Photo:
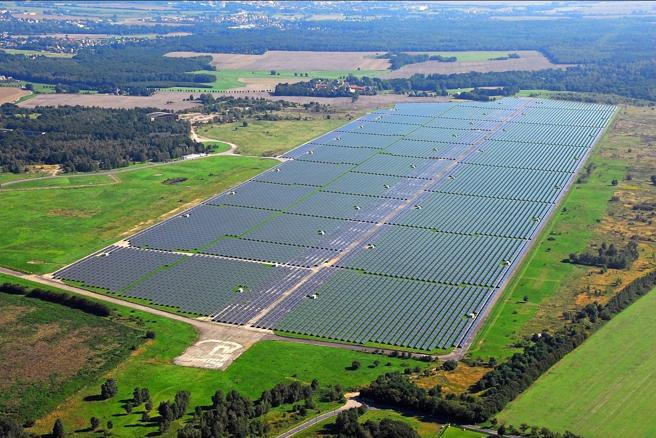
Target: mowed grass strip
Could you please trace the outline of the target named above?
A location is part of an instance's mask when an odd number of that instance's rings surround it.
[[[138,168],[125,172],[116,172],[119,183],[78,188],[63,187],[40,190],[12,190],[12,185],[0,191],[0,221],[6,231],[0,234],[0,265],[28,272],[42,273],[51,272],[159,220],[164,215],[177,209],[181,209],[237,184],[273,166],[276,161],[255,158],[226,156],[208,158],[159,166]],[[30,188],[62,183],[58,178],[26,182]],[[97,184],[99,175],[70,177],[71,183],[84,184],[85,179]],[[164,184],[165,179],[188,178],[183,182],[175,184]]]
[[[616,188],[611,183],[613,179],[623,180],[627,165],[621,154],[623,150],[629,149],[634,142],[639,140],[639,135],[627,138],[609,127],[610,131],[605,135],[596,147],[587,163],[593,166],[592,173],[581,182],[574,184],[565,200],[558,209],[504,292],[477,335],[470,351],[473,357],[486,359],[490,357],[501,359],[511,355],[518,350],[510,347],[529,333],[525,328],[542,309],[543,303],[562,295],[564,299],[574,278],[585,275],[588,268],[563,262],[571,253],[584,251],[598,232],[599,223],[607,212],[609,202]],[[622,113],[618,118],[630,117]],[[552,327],[540,327],[547,330]],[[523,302],[526,295],[528,302]]]
[[[198,130],[200,136],[237,144],[237,152],[244,155],[273,156],[285,152],[293,147],[304,143],[347,123],[345,119],[333,118],[313,118],[309,120],[248,121],[247,126],[243,127],[241,122],[205,125]]]
[[[545,374],[523,394],[508,406],[498,417],[501,422],[517,426],[522,423],[543,425],[553,430],[562,431],[566,429],[589,438],[618,436],[635,437],[656,437],[656,423],[651,421],[656,404],[654,396],[656,392],[656,339],[653,335],[656,331],[656,290],[653,290],[619,314]]]

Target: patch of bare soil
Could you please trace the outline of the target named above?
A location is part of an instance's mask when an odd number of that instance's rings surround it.
[[[406,65],[397,70],[391,71],[384,75],[385,78],[402,78],[409,77],[416,73],[425,74],[452,74],[472,72],[486,72],[523,71],[533,71],[556,68],[565,68],[571,65],[559,64],[552,64],[542,53],[535,51],[517,51],[521,58],[502,60],[494,60],[471,62],[448,62],[430,61],[419,63]]]
[[[4,358],[0,363],[0,389],[5,389],[16,383],[21,381],[33,383],[54,381],[64,381],[78,372],[94,354],[85,343],[93,333],[91,329],[73,331],[66,333],[58,323],[37,324],[31,326],[27,329],[16,322],[19,316],[34,310],[20,306],[12,306],[2,310],[0,321],[0,331],[4,334],[0,339],[0,357]]]
[[[441,386],[443,390],[457,394],[465,392],[472,385],[481,379],[483,375],[490,371],[490,368],[469,366],[463,363],[459,363],[458,367],[452,371],[446,371],[439,369],[428,370],[418,377],[412,380],[420,387],[426,389],[431,389],[437,385]]]
[[[328,52],[306,51],[268,51],[261,55],[214,53],[180,52],[170,52],[165,56],[176,57],[190,57],[204,55],[212,56],[212,64],[218,69],[255,70],[299,70],[303,71],[332,70],[385,70],[389,68],[389,61],[385,59],[377,59],[376,56],[384,52]]]
[[[24,96],[30,93],[29,92],[18,87],[0,87],[0,104],[8,103],[12,103]]]
[[[18,105],[27,108],[33,108],[39,106],[60,106],[69,105],[96,106],[106,108],[128,108],[151,107],[174,111],[187,109],[197,107],[198,103],[185,100],[190,96],[186,93],[172,92],[158,92],[150,96],[120,96],[108,94],[40,94]]]
[[[65,209],[54,209],[49,211],[48,211],[47,215],[51,217],[68,217],[85,218],[92,217],[97,212],[93,211],[88,211]]]

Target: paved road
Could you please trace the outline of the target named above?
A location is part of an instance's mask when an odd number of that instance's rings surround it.
[[[327,412],[311,419],[301,424],[278,436],[277,438],[289,438],[325,420],[336,416],[341,412],[346,410],[363,406],[363,403],[357,400],[359,392],[345,394],[347,401],[344,405],[332,411]]]

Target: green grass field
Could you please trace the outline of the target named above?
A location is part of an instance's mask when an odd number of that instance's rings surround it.
[[[248,121],[248,127],[243,127],[241,122],[222,124],[213,124],[205,125],[198,130],[198,135],[234,143],[238,146],[237,152],[244,155],[269,156],[277,155],[346,123],[345,119],[333,117],[331,119],[315,118],[308,120]]]
[[[143,408],[137,409],[130,415],[125,415],[122,405],[129,398],[134,387],[148,387],[156,405],[160,402],[172,398],[177,390],[189,390],[192,395],[191,409],[198,404],[207,404],[212,394],[219,388],[225,392],[235,389],[255,400],[263,391],[281,382],[296,380],[307,384],[316,377],[323,386],[340,384],[347,389],[353,389],[369,383],[382,373],[402,370],[407,366],[428,366],[423,362],[405,359],[386,358],[356,351],[281,341],[263,341],[253,346],[233,363],[226,372],[177,366],[171,361],[183,352],[196,338],[195,330],[187,324],[114,305],[109,305],[123,321],[130,319],[139,325],[140,331],[153,330],[156,336],[134,352],[129,358],[102,377],[86,376],[86,387],[61,404],[49,415],[37,422],[35,431],[42,434],[50,429],[55,418],[62,418],[69,431],[84,429],[92,415],[102,419],[104,425],[108,419],[114,423],[113,436],[123,437],[140,436],[155,431],[156,426],[141,424],[139,420]],[[90,396],[98,395],[100,384],[108,377],[116,378],[120,390],[117,396],[107,401],[84,401]],[[35,286],[32,282],[0,274],[0,282],[9,282]],[[362,367],[355,371],[346,370],[354,360],[360,361]],[[43,317],[52,318],[66,314],[56,310]],[[370,367],[377,358],[383,363],[377,367]],[[47,408],[52,408],[59,400],[54,398]],[[44,289],[56,290],[55,288],[38,285]]]
[[[106,177],[95,175],[37,180],[9,186],[0,190],[0,221],[8,232],[0,233],[0,265],[28,272],[44,273],[53,271],[60,267],[126,236],[130,233],[153,222],[168,212],[183,207],[226,189],[267,169],[277,162],[271,160],[243,157],[226,157],[207,158],[158,166],[138,167],[125,172],[117,172],[118,183],[79,188],[46,188],[54,184],[84,184],[85,179],[93,184],[106,181]],[[163,184],[164,179],[186,177],[187,181],[176,185]]]
[[[308,71],[276,70],[276,74],[272,75],[270,70],[266,71],[257,70],[253,71],[247,70],[202,70],[194,73],[201,73],[215,76],[216,79],[212,82],[207,84],[208,88],[171,87],[166,89],[166,91],[176,91],[199,92],[222,91],[230,89],[246,87],[246,83],[240,79],[273,79],[282,83],[295,80],[298,81],[305,81],[316,78],[329,79],[336,79],[345,77],[349,75],[375,77],[381,76],[387,70],[340,70]],[[265,84],[263,81],[263,89],[271,88],[271,84]]]
[[[652,335],[656,330],[656,290],[653,290],[616,316],[606,325],[553,367],[499,415],[499,420],[516,426],[522,423],[544,425],[553,430],[569,430],[589,438],[618,436],[643,437],[656,437],[656,423],[650,420],[656,407],[656,380],[654,376],[656,369],[656,339]]]
[[[455,426],[450,426],[442,432],[439,436],[441,438],[482,438],[488,435],[464,429],[461,429]]]
[[[114,367],[129,356],[131,348],[143,342],[143,332],[127,324],[119,318],[102,318],[63,306],[19,295],[0,293],[0,307],[2,311],[0,318],[0,414],[16,415],[21,421],[34,420],[50,412],[55,406],[81,389],[100,375]],[[0,275],[0,282],[23,282],[12,277]]]
[[[8,54],[15,55],[26,55],[24,56],[34,55],[50,57],[57,58],[71,58],[75,55],[68,53],[64,53],[52,52],[37,50],[10,49],[0,49],[4,52]]]
[[[511,281],[475,339],[470,352],[474,358],[502,358],[510,356],[515,350],[509,346],[528,334],[524,329],[535,317],[544,302],[558,296],[574,277],[583,275],[587,268],[562,262],[570,253],[584,250],[595,235],[595,226],[607,211],[609,201],[615,189],[611,184],[612,179],[623,179],[626,169],[626,163],[614,153],[630,147],[631,140],[608,132],[598,145],[589,160],[595,167],[590,176],[585,182],[574,184],[565,201],[545,229],[519,270]],[[528,296],[528,303],[523,301],[523,296]]]

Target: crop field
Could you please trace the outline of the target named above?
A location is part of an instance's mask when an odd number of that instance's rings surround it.
[[[9,103],[13,103],[30,93],[18,87],[0,87],[0,104]]]
[[[613,106],[529,99],[506,99],[489,103],[406,104],[367,115],[284,154],[285,162],[245,183],[213,198],[56,273],[56,277],[205,316],[220,321],[356,343],[387,344],[429,351],[463,345],[479,322],[566,189],[613,114]]]
[[[110,94],[72,94],[60,93],[56,94],[52,91],[48,94],[40,94],[44,92],[38,89],[39,93],[20,104],[21,107],[32,108],[40,106],[62,106],[66,105],[95,106],[106,108],[136,108],[153,107],[166,110],[178,111],[196,107],[198,104],[194,102],[186,100],[189,96],[188,94],[170,92],[158,92],[148,96],[118,96]]]
[[[653,290],[620,313],[573,352],[567,355],[505,409],[499,416],[499,421],[517,426],[522,423],[543,425],[557,431],[569,430],[590,438],[614,436],[620,431],[622,436],[648,437],[656,435],[656,427],[652,421],[647,421],[653,414],[654,402],[656,358],[653,353],[656,348],[656,340],[650,335],[656,328],[654,313],[656,306],[656,290]]]
[[[451,74],[476,72],[532,71],[556,68],[564,68],[569,65],[552,64],[542,53],[535,51],[494,51],[492,52],[434,52],[446,56],[455,56],[458,60],[454,62],[427,61],[425,62],[405,65],[399,69],[385,73],[384,78],[398,78],[409,77],[414,74]],[[510,53],[517,53],[521,57],[506,59],[493,59],[506,56]]]
[[[220,70],[216,71],[206,70],[195,72],[205,74],[213,75],[216,79],[202,88],[176,87],[167,88],[166,91],[175,92],[197,92],[201,93],[214,92],[222,92],[230,90],[249,91],[272,91],[278,83],[292,83],[309,80],[314,78],[331,79],[342,78],[351,74],[362,76],[378,77],[385,71],[377,70],[309,70],[303,71],[281,70],[275,70],[275,74],[271,74],[271,70],[240,70]]]

